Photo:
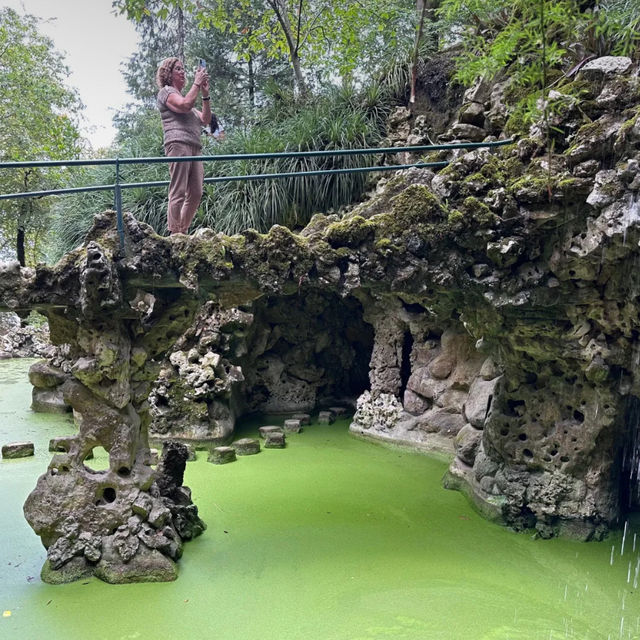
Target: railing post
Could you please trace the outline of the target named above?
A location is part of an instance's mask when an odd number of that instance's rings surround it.
[[[119,157],[116,157],[115,166],[115,183],[114,188],[115,206],[117,217],[117,228],[120,244],[120,250],[124,251],[124,233],[122,211],[122,202],[120,180],[120,162]]]

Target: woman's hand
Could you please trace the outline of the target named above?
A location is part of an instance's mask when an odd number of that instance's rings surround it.
[[[195,72],[194,85],[198,87],[198,88],[202,88],[203,84],[206,82],[208,87],[208,74],[205,67],[198,67]]]
[[[201,89],[202,95],[205,97],[209,95],[209,78],[208,74],[206,74],[200,87]]]

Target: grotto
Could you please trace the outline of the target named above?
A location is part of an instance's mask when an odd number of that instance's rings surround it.
[[[94,574],[110,582],[172,579],[185,542],[205,529],[182,478],[187,442],[209,445],[227,443],[239,418],[251,412],[290,413],[345,403],[353,406],[352,434],[452,456],[444,486],[462,491],[485,517],[543,538],[566,536],[582,540],[601,539],[640,506],[639,458],[640,180],[640,81],[631,61],[600,59],[585,65],[574,81],[549,94],[557,137],[552,151],[547,148],[540,124],[503,148],[450,151],[446,169],[407,169],[379,182],[374,193],[343,216],[318,214],[298,233],[277,225],[264,235],[252,230],[230,237],[202,228],[190,236],[159,237],[151,228],[125,213],[125,248],[120,250],[114,211],[98,213],[85,243],[52,266],[25,268],[11,262],[0,266],[0,310],[37,310],[48,318],[55,355],[32,369],[33,396],[73,410],[79,430],[54,457],[25,504],[25,516],[48,550],[44,578],[56,582]],[[479,85],[466,92],[458,117],[442,136],[451,140],[504,139],[507,115],[501,104],[506,80],[491,86]],[[84,462],[97,445],[109,451],[109,469],[93,473]],[[149,437],[173,439],[156,471],[152,470]],[[394,119],[411,136],[413,116],[400,108]]]

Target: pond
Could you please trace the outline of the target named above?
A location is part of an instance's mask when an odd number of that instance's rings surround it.
[[[448,461],[352,438],[346,419],[330,425],[311,424],[300,433],[288,435],[286,450],[269,449],[221,467],[207,463],[205,451],[188,464],[185,480],[209,529],[199,538],[186,544],[177,582],[160,584],[110,585],[94,579],[53,587],[38,578],[46,552],[22,516],[22,504],[49,462],[48,439],[75,431],[70,418],[30,412],[29,360],[0,361],[0,444],[27,439],[36,443],[34,458],[0,462],[1,511],[0,528],[0,638],[120,640],[158,638],[182,639],[261,640],[475,640],[640,639],[640,596],[637,590],[640,552],[640,518],[631,519],[622,549],[622,531],[597,544],[535,539],[528,533],[515,533],[480,518],[461,494],[443,489],[440,483]],[[246,421],[241,435],[257,434],[258,422]]]

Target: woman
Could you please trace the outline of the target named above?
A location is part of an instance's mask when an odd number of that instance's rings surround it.
[[[157,103],[161,116],[164,134],[164,146],[166,157],[195,156],[201,154],[201,143],[200,138],[202,126],[209,124],[211,117],[208,74],[203,66],[196,70],[193,84],[184,97],[182,92],[186,84],[185,67],[179,58],[173,57],[163,60],[157,70],[156,81],[159,88]],[[170,234],[186,233],[201,201],[204,175],[202,162],[192,161],[169,163],[170,177],[168,212],[168,227]],[[194,106],[200,92],[202,96],[202,111],[198,111]]]

